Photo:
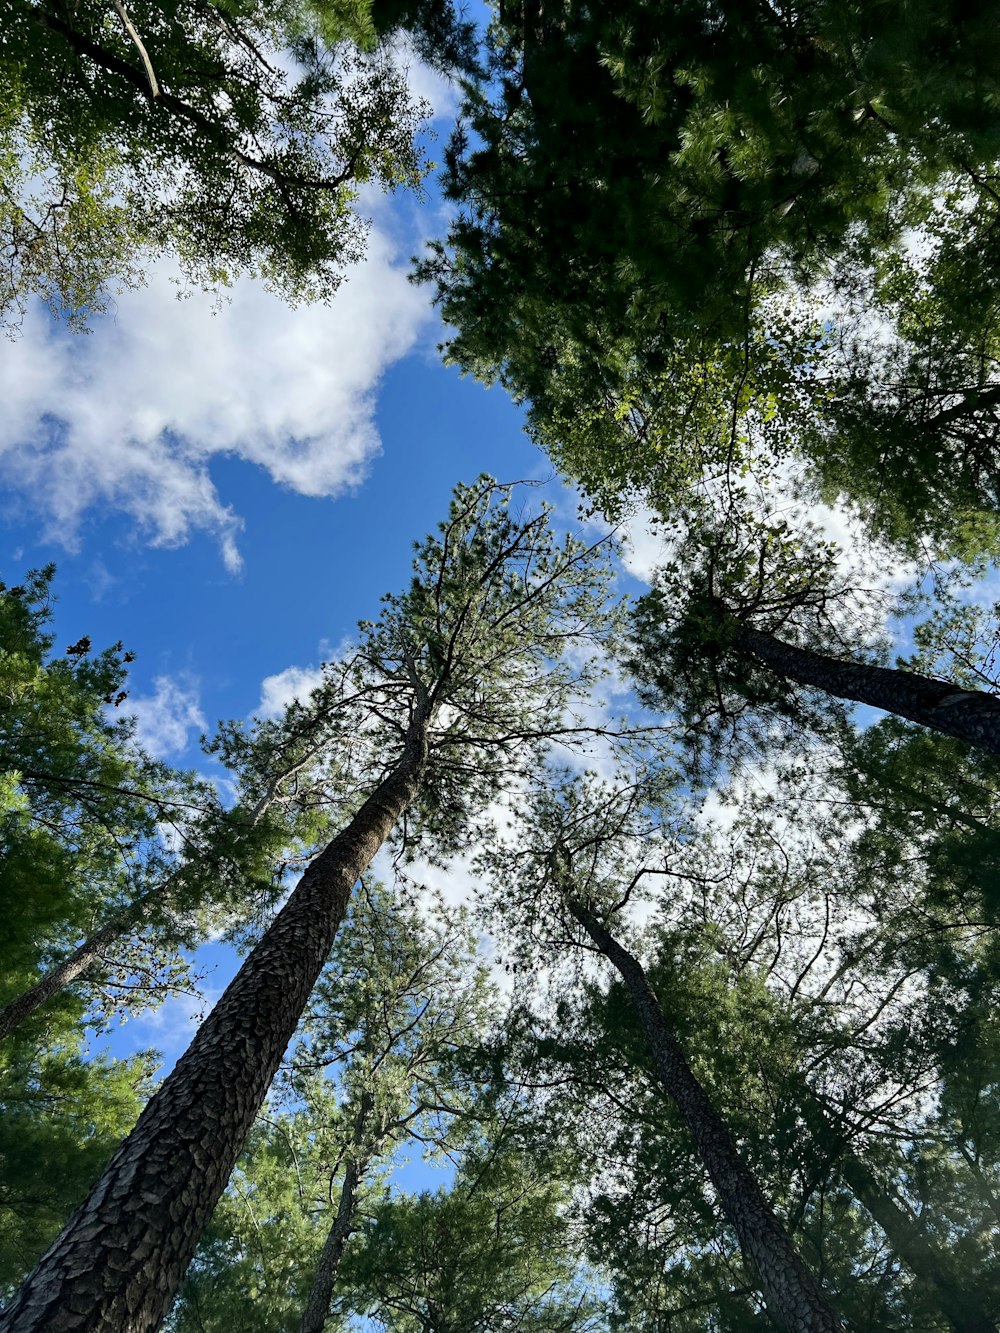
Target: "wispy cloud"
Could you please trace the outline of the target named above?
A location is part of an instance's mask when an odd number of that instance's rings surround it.
[[[181,754],[187,748],[191,730],[204,731],[207,724],[200,707],[197,684],[188,677],[173,678],[163,675],[154,679],[154,694],[129,699],[122,709],[134,716],[136,724],[136,739],[141,747],[154,757],[162,759]]]
[[[447,122],[454,118],[459,109],[460,89],[457,82],[446,77],[425,63],[416,53],[412,41],[407,34],[398,34],[391,44],[396,64],[405,71],[407,84],[415,101],[424,103],[428,107],[431,121]]]
[[[0,481],[24,493],[47,523],[48,535],[74,547],[85,512],[111,508],[131,515],[146,538],[155,545],[180,545],[197,529],[215,536],[230,569],[239,569],[239,517],[219,493],[209,471],[213,458],[233,456],[263,467],[275,482],[308,496],[334,496],[360,483],[380,443],[374,419],[374,391],[383,372],[412,348],[428,315],[426,296],[411,286],[383,231],[372,230],[367,261],[352,270],[331,305],[289,308],[255,281],[237,282],[229,302],[214,310],[212,297],[198,291],[180,301],[169,265],[155,266],[148,288],[122,294],[115,314],[98,319],[90,337],[70,336],[38,307],[27,316],[20,340],[5,349],[0,424]]]

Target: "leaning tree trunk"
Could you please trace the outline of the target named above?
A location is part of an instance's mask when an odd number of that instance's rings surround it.
[[[817,1143],[824,1144],[833,1138],[839,1150],[835,1165],[849,1188],[885,1234],[895,1253],[911,1272],[915,1280],[935,1303],[944,1319],[955,1333],[998,1333],[997,1321],[988,1314],[987,1306],[975,1284],[962,1282],[954,1270],[949,1255],[930,1239],[919,1224],[902,1209],[879,1182],[866,1162],[852,1151],[844,1134],[833,1125],[813,1092],[803,1080],[800,1085],[798,1101],[804,1119]]]
[[[66,957],[43,974],[36,983],[7,1004],[0,1012],[0,1041],[5,1038],[50,999],[88,970],[100,957],[105,948],[149,919],[153,914],[154,907],[161,908],[170,901],[168,889],[161,883],[149,889],[138,898],[121,909]],[[274,789],[279,782],[289,775],[293,768],[281,774],[270,784],[271,788],[251,813],[250,826],[257,823],[274,798]]]
[[[967,690],[916,673],[843,660],[788,643],[768,633],[743,625],[735,626],[732,644],[789,679],[847,700],[867,704],[918,723],[991,753],[1000,754],[1000,697],[981,691]]]
[[[158,1327],[222,1193],[332,944],[355,884],[417,792],[427,763],[426,716],[422,710],[411,724],[401,761],[370,795],[352,820],[306,870],[293,894],[238,973],[91,1192],[0,1316],[0,1329],[8,1333],[145,1333]]]
[[[117,914],[85,940],[69,955],[51,968],[32,986],[6,1005],[0,1012],[0,1040],[4,1039],[51,998],[74,981],[100,958],[105,948],[142,922],[149,915],[153,902],[161,895],[158,889],[149,892]]]
[[[770,1314],[789,1333],[843,1333],[843,1324],[829,1307],[819,1284],[795,1250],[732,1139],[728,1129],[688,1065],[685,1057],[666,1021],[639,960],[623,948],[586,907],[572,900],[569,910],[623,978],[651,1051],[660,1083],[676,1105],[691,1133],[724,1211],[737,1234],[744,1257],[756,1273]]]
[[[358,1188],[363,1174],[367,1158],[360,1152],[374,1103],[373,1095],[367,1090],[363,1095],[355,1123],[351,1153],[347,1162],[336,1217],[329,1231],[320,1256],[301,1322],[301,1333],[322,1333],[326,1323],[337,1275],[345,1248],[353,1230]]]

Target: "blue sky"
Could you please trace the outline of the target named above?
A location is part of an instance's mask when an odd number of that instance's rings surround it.
[[[7,486],[0,494],[4,525],[4,578],[17,582],[24,570],[55,560],[58,636],[68,644],[87,632],[97,646],[120,639],[138,655],[131,674],[132,700],[153,696],[157,678],[169,677],[194,698],[210,727],[221,717],[246,715],[259,703],[261,680],[292,665],[318,664],[321,643],[337,643],[360,618],[374,613],[381,593],[397,589],[408,577],[413,543],[445,516],[452,486],[485,470],[507,479],[550,474],[550,465],[521,432],[519,414],[501,390],[488,390],[440,365],[433,351],[437,328],[430,324],[421,344],[384,374],[373,409],[380,447],[368,461],[365,478],[345,492],[328,496],[309,496],[276,482],[258,464],[223,456],[212,460],[207,470],[222,502],[239,517],[240,570],[227,569],[216,537],[196,529],[182,545],[151,545],[134,518],[102,501],[83,514],[70,546],[52,529],[29,490]]]
[[[488,470],[505,480],[550,475],[550,464],[522,433],[520,414],[500,389],[489,390],[443,366],[435,348],[443,334],[427,291],[408,283],[409,259],[445,222],[433,185],[422,204],[409,194],[361,201],[373,217],[368,260],[350,272],[331,305],[290,310],[255,283],[241,280],[221,305],[199,293],[178,301],[176,275],[169,263],[155,264],[148,288],[119,294],[115,308],[84,337],[69,334],[41,309],[30,310],[20,337],[0,355],[0,513],[3,577],[16,582],[27,567],[57,563],[58,635],[68,643],[87,633],[98,646],[121,639],[136,655],[129,706],[138,705],[142,731],[172,759],[184,758],[173,726],[157,737],[153,698],[177,717],[201,715],[210,727],[221,717],[246,715],[257,705],[262,680],[291,666],[319,662],[322,644],[335,644],[408,576],[412,544],[444,517],[452,486]],[[445,112],[434,121],[439,154],[455,95],[426,70],[416,69],[413,81]]]

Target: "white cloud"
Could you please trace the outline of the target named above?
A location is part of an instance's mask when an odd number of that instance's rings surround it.
[[[207,724],[200,708],[198,690],[195,684],[189,678],[173,679],[167,676],[158,676],[154,682],[154,693],[150,696],[129,699],[124,708],[136,719],[136,739],[140,746],[155,758],[164,758],[182,753],[186,749],[190,730],[204,731]]]
[[[624,525],[622,533],[622,563],[628,572],[640,582],[652,584],[654,571],[668,560],[674,541],[671,534],[664,532],[662,525],[658,525],[652,510],[640,504]]]
[[[430,119],[434,121],[449,120],[457,114],[459,107],[459,86],[456,81],[449,79],[430,66],[419,57],[408,34],[399,34],[390,45],[396,64],[405,72],[407,85],[415,101],[425,103],[430,109]]]
[[[213,457],[234,456],[265,468],[274,481],[307,496],[334,496],[359,483],[380,444],[374,420],[374,390],[383,371],[411,349],[428,314],[426,296],[410,285],[383,232],[371,231],[367,261],[353,268],[330,306],[290,308],[254,281],[240,281],[217,311],[210,296],[197,292],[179,301],[169,265],[154,265],[149,287],[121,294],[116,313],[97,319],[90,337],[69,336],[38,307],[28,313],[21,338],[5,350],[0,389],[5,407],[0,422],[0,481],[23,491],[47,521],[48,536],[75,546],[82,515],[98,507],[128,512],[154,545],[177,545],[200,528],[217,538],[228,566],[237,570],[240,518],[219,494],[208,470]]]
[[[176,1061],[189,1046],[202,1022],[221,996],[224,988],[222,984],[207,985],[202,982],[185,991],[171,995],[159,1006],[144,1012],[128,1024],[127,1035],[119,1032],[113,1049],[115,1053],[129,1053],[154,1047],[159,1053],[162,1059],[156,1072],[159,1078],[165,1078],[171,1071]],[[227,973],[234,973],[240,961],[233,951],[232,966],[221,969]],[[224,975],[223,982],[230,978]]]
[[[306,702],[312,692],[322,684],[323,674],[321,668],[301,667],[292,665],[280,672],[264,678],[261,684],[261,699],[255,715],[265,718],[273,718],[281,716],[293,701]]]

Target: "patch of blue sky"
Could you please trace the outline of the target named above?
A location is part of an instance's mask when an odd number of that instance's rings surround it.
[[[132,516],[99,502],[83,518],[68,550],[57,532],[40,530],[28,492],[8,486],[0,498],[6,520],[3,576],[16,582],[28,567],[57,563],[55,626],[60,646],[88,633],[98,646],[121,639],[138,655],[131,676],[133,697],[153,696],[158,677],[180,677],[197,684],[200,706],[211,727],[218,718],[247,715],[259,704],[261,681],[293,664],[318,663],[322,647],[351,633],[358,619],[375,614],[381,594],[406,585],[413,544],[445,517],[453,485],[488,470],[505,479],[548,473],[548,464],[522,434],[519,413],[499,390],[488,391],[435,363],[423,347],[391,370],[381,383],[375,419],[381,444],[363,480],[336,498],[304,495],[274,482],[262,468],[235,457],[212,458],[207,470],[222,501],[239,516],[242,570],[228,571],[210,534],[194,530],[182,545],[150,545]],[[196,752],[188,747],[168,756],[190,761]]]

